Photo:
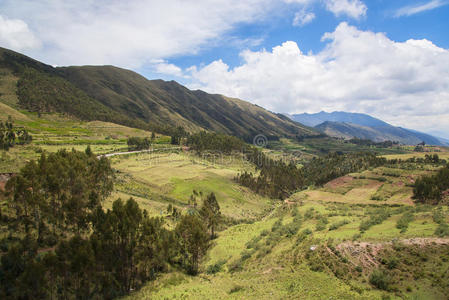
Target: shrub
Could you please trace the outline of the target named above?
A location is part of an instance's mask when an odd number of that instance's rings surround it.
[[[437,228],[435,231],[435,235],[439,236],[440,237],[449,236],[449,225],[447,224],[441,223]]]
[[[311,230],[307,228],[302,231],[301,232],[298,237],[296,243],[297,245],[306,239],[308,235],[312,234],[312,231]]]
[[[391,279],[390,279],[389,275],[382,270],[378,269],[376,269],[370,274],[369,278],[369,282],[374,286],[379,289],[385,290],[389,290],[389,287]]]
[[[403,214],[400,219],[398,219],[396,226],[397,229],[400,229],[400,232],[403,233],[407,230],[410,222],[413,221],[414,217],[412,212],[407,212]]]
[[[234,285],[236,286],[233,286],[229,292],[229,294],[235,293],[243,289],[243,286],[238,285]]]
[[[349,221],[347,220],[341,220],[343,221],[339,221],[330,225],[329,230],[329,231],[338,229],[339,228],[347,224],[349,224]]]
[[[219,260],[219,261],[212,265],[209,265],[206,270],[206,273],[209,274],[214,274],[219,273],[222,269],[223,265],[228,261],[226,260]]]

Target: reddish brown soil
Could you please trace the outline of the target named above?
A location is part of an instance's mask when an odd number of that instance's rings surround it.
[[[333,188],[335,188],[343,186],[347,183],[352,181],[354,178],[350,176],[343,176],[338,178],[337,178],[331,181],[330,181],[324,185],[324,187]]]

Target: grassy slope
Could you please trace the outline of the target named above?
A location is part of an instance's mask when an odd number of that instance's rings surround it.
[[[58,72],[79,88],[84,90],[87,94],[113,109],[140,119],[183,126],[191,130],[202,128],[243,137],[255,135],[261,133],[268,135],[300,135],[317,134],[314,130],[294,122],[283,116],[274,114],[260,107],[238,99],[227,98],[220,95],[214,95],[199,91],[192,91],[173,81],[168,82],[160,80],[149,80],[131,71],[109,66],[85,66],[79,67],[58,68]]]
[[[15,106],[19,103],[22,108],[33,111],[66,113],[84,120],[94,120],[111,121],[129,126],[144,128],[148,122],[153,126],[183,126],[190,131],[205,129],[230,134],[249,139],[259,134],[282,136],[305,136],[318,134],[315,130],[295,122],[284,116],[272,113],[260,107],[238,99],[232,99],[199,91],[192,91],[173,81],[149,80],[131,71],[109,66],[94,66],[54,68],[15,52],[0,47],[0,82],[14,81],[18,82],[18,89],[11,90],[3,97],[7,104]],[[14,99],[16,92],[20,99],[9,100],[11,95]]]
[[[215,193],[224,215],[234,218],[254,218],[270,206],[271,201],[255,194],[234,182],[233,178],[239,170],[252,168],[243,162],[241,158],[229,156],[222,159],[201,158],[187,153],[159,152],[152,154],[142,154],[123,157],[113,158],[113,167],[121,172],[117,189],[122,195],[137,196],[140,203],[145,207],[156,206],[158,214],[165,213],[166,207],[170,203],[183,210],[187,209],[190,196],[194,190],[206,194],[211,192]]]
[[[412,299],[444,299],[445,295],[441,287],[435,286],[430,275],[435,270],[442,272],[448,267],[449,260],[430,260],[420,263],[413,263],[418,268],[408,271],[414,274],[421,268],[426,272],[413,280],[403,280],[395,284],[396,293],[379,291],[368,283],[368,278],[374,267],[366,266],[360,275],[348,281],[340,278],[328,271],[315,272],[310,269],[310,259],[302,258],[298,261],[295,257],[307,249],[307,243],[322,245],[330,239],[336,245],[348,241],[355,240],[384,245],[382,249],[390,249],[387,243],[393,239],[432,238],[438,225],[433,220],[432,216],[435,208],[423,206],[415,207],[410,201],[411,187],[404,185],[419,174],[432,172],[435,168],[430,165],[421,170],[404,170],[381,167],[360,173],[351,174],[352,180],[331,183],[320,189],[303,192],[294,195],[287,200],[297,203],[299,214],[304,215],[308,212],[312,216],[304,221],[298,233],[292,237],[282,237],[265,253],[269,237],[273,234],[271,229],[275,221],[282,217],[284,226],[292,221],[292,207],[285,203],[277,203],[273,212],[256,222],[233,226],[220,233],[202,264],[203,272],[210,266],[223,260],[224,264],[220,272],[213,274],[203,273],[195,278],[174,271],[149,284],[141,290],[131,295],[128,299],[221,299],[321,299],[331,297],[338,299],[379,299],[388,294],[392,299],[408,297]],[[380,224],[371,227],[362,233],[359,228],[361,222],[368,219],[381,206],[390,211],[390,216]],[[413,212],[414,217],[405,232],[401,233],[396,224],[399,218],[408,211]],[[295,245],[296,238],[306,227],[314,233],[302,244]],[[240,262],[242,267],[241,271],[231,272],[230,268],[243,257],[243,253],[250,253],[250,258]],[[257,244],[256,248],[246,248],[249,242],[264,231],[268,232]],[[369,199],[374,193],[384,193],[389,196],[383,201]],[[326,216],[328,223],[323,230],[317,229],[320,216]],[[334,230],[330,230],[330,226],[344,220],[348,223]],[[419,246],[416,253],[426,253],[427,249]],[[314,196],[303,197],[308,193],[318,193]],[[399,176],[388,176],[384,174],[398,174]],[[406,258],[412,260],[414,256]]]
[[[252,168],[236,156],[220,158],[198,157],[188,153],[163,151],[156,153],[113,157],[113,167],[120,171],[116,190],[110,198],[133,196],[152,215],[165,215],[166,206],[170,203],[182,209],[186,209],[189,196],[193,189],[216,193],[224,215],[239,219],[254,219],[255,223],[235,225],[221,232],[202,264],[202,271],[222,260],[226,261],[221,272],[190,277],[175,271],[164,275],[134,294],[132,298],[152,298],[156,299],[175,298],[216,299],[221,298],[240,299],[244,298],[281,299],[291,298],[320,299],[324,297],[335,297],[339,299],[380,299],[384,293],[374,289],[367,281],[370,269],[364,270],[360,280],[344,281],[327,271],[317,272],[311,270],[307,259],[295,257],[302,251],[303,244],[295,245],[295,241],[299,233],[291,237],[282,237],[265,252],[265,244],[272,235],[271,228],[277,219],[282,216],[284,225],[292,222],[291,210],[286,203],[274,203],[275,210],[267,215],[273,205],[271,201],[237,185],[231,180],[238,171]],[[385,242],[395,238],[432,237],[437,226],[432,217],[432,208],[424,208],[414,213],[414,219],[405,233],[400,233],[395,224],[405,211],[390,206],[391,217],[361,233],[358,226],[377,208],[371,205],[398,204],[410,207],[411,187],[405,185],[419,174],[433,172],[434,168],[427,166],[423,169],[402,170],[382,167],[351,175],[352,181],[331,183],[319,189],[306,191],[294,195],[288,200],[299,204],[299,213],[303,215],[313,207],[313,217],[304,221],[299,232],[307,228],[314,232],[307,241],[320,245],[332,237],[336,244],[353,239],[371,242]],[[127,135],[150,136],[148,132],[101,122],[83,122],[56,115],[44,115],[39,119],[35,114],[14,110],[25,115],[27,120],[17,122],[31,131],[36,138],[31,145],[15,147],[3,155],[10,158],[9,162],[2,159],[1,168],[15,171],[17,167],[12,162],[23,164],[26,160],[38,157],[39,148],[52,151],[62,148],[84,149],[89,142],[93,150],[98,153],[126,149],[125,140]],[[397,287],[403,295],[419,295],[427,299],[441,299],[441,291],[433,286],[427,275],[410,283],[411,291],[407,292],[405,282]],[[261,239],[258,250],[242,263],[242,270],[233,273],[228,270],[241,259],[249,241],[260,234],[267,229],[269,234]],[[328,223],[323,230],[317,230],[318,215],[327,215]],[[330,225],[344,220],[349,222],[335,230],[329,230]],[[371,200],[372,195],[378,193],[387,200]],[[428,261],[426,266],[442,270],[446,265],[432,266]],[[303,195],[309,193],[318,193],[315,197]],[[447,153],[439,152],[440,157],[446,157]],[[158,137],[158,141],[164,141],[164,137]],[[397,174],[392,177],[384,174]],[[161,148],[168,146],[160,143]]]

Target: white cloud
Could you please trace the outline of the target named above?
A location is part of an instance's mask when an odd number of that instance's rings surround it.
[[[253,22],[265,17],[278,3],[273,0],[249,0],[245,1],[235,0],[167,0],[163,1],[141,0],[120,1],[116,0],[83,0],[75,1],[53,0],[3,0],[1,4],[2,13],[12,18],[19,18],[28,24],[42,41],[45,49],[26,53],[51,64],[65,65],[74,64],[111,64],[131,68],[138,68],[152,59],[161,58],[165,59],[180,55],[194,54],[217,40],[227,39],[226,35],[239,24]]]
[[[4,17],[0,15],[0,46],[12,49],[18,51],[26,49],[32,49],[41,46],[39,41],[30,30],[27,24],[23,21],[19,19],[11,19]]]
[[[325,2],[326,8],[337,16],[346,15],[355,19],[360,19],[361,17],[366,15],[367,7],[362,1],[358,0],[326,0]]]
[[[168,62],[161,60],[163,61],[156,62],[153,66],[154,69],[156,73],[167,75],[175,76],[180,77],[184,77],[182,69],[177,66],[173,64],[167,63]]]
[[[306,8],[308,9],[315,4],[318,3],[322,4],[325,8],[327,10],[333,13],[336,17],[340,17],[344,15],[351,18],[358,19],[366,15],[367,7],[361,0],[284,0],[285,3],[296,4],[302,7],[302,10],[296,13],[294,18],[293,25],[296,26],[301,26],[306,24],[310,22],[315,18],[315,14],[312,12],[306,12]]]
[[[435,9],[436,8],[449,4],[449,1],[445,0],[433,0],[423,4],[416,4],[403,7],[397,10],[395,14],[393,14],[397,17],[405,16],[409,16],[422,12]]]
[[[368,113],[397,125],[423,130],[444,129],[449,131],[449,50],[440,48],[427,40],[409,40],[405,42],[396,42],[389,39],[385,34],[359,30],[342,22],[333,32],[323,35],[323,41],[327,42],[326,48],[318,54],[304,54],[295,42],[289,41],[268,51],[244,51],[240,53],[244,63],[234,68],[230,68],[223,61],[219,60],[200,68],[195,67],[190,69],[194,82],[190,88],[200,88],[213,93],[219,93],[251,101],[274,111],[291,113],[304,112],[332,111],[337,110]]]
[[[315,14],[312,12],[308,12],[304,9],[302,9],[302,10],[296,13],[292,24],[294,26],[303,26],[313,21],[314,18],[315,20]]]
[[[0,5],[2,15],[9,17],[1,20],[11,26],[2,25],[2,46],[13,48],[42,61],[54,65],[112,64],[127,68],[138,69],[143,67],[152,59],[168,59],[182,55],[194,55],[206,48],[228,45],[236,47],[252,47],[261,41],[263,37],[237,37],[232,35],[233,30],[244,23],[262,22],[270,18],[278,18],[289,8],[298,10],[317,4],[322,5],[337,15],[344,15],[357,18],[366,11],[366,7],[358,0],[218,0],[167,0],[163,1],[145,0],[75,0],[71,1],[59,0],[1,0]],[[297,14],[294,23],[298,25],[303,25],[313,20],[314,13],[308,10]],[[18,29],[21,34],[11,30],[12,27]]]

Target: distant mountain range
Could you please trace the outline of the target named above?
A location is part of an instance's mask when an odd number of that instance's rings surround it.
[[[376,142],[380,142],[388,140],[393,141],[397,141],[403,144],[414,145],[424,141],[428,145],[449,145],[445,139],[435,137],[428,134],[409,129],[393,126],[383,121],[368,115],[359,113],[337,112],[328,113],[323,111],[315,114],[310,114],[306,113],[290,115],[292,119],[305,125],[313,127],[322,132],[330,136],[348,139],[353,138],[368,139]]]
[[[88,121],[94,120],[107,121],[134,127],[161,130],[182,126],[189,131],[208,130],[233,135],[249,140],[257,134],[291,137],[320,135],[316,130],[298,123],[283,115],[271,112],[245,101],[207,93],[199,90],[193,91],[173,81],[149,80],[132,71],[110,66],[52,67],[8,49],[0,48],[0,80],[7,77],[12,80],[17,80],[17,93],[18,103],[5,103],[30,111],[63,113]]]

